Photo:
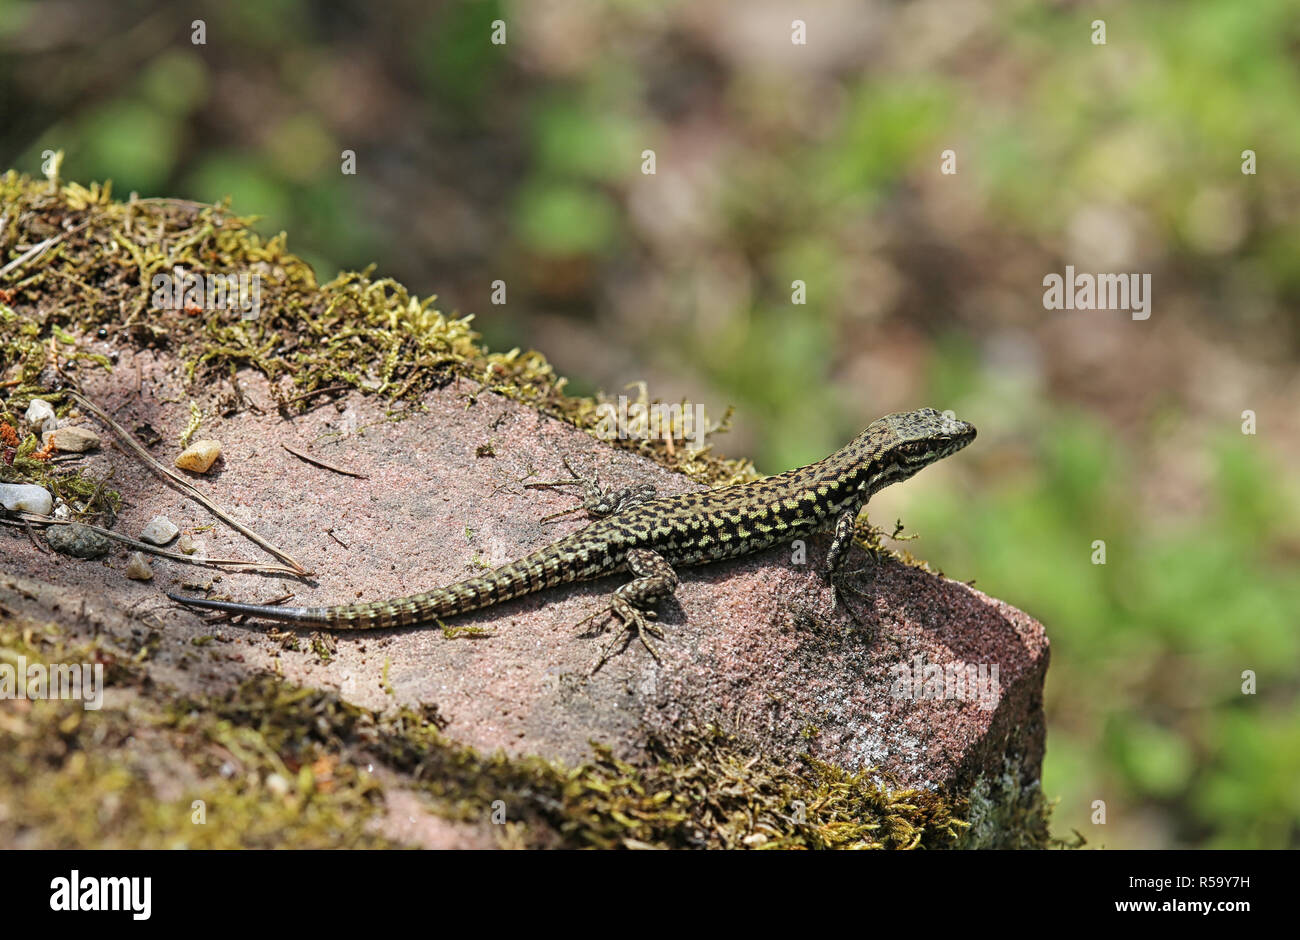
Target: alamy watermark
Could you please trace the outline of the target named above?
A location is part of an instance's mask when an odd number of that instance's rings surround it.
[[[617,402],[604,402],[597,406],[596,435],[604,440],[623,439],[654,440],[684,440],[696,449],[703,447],[708,428],[702,404],[629,402],[627,395],[620,395]]]
[[[1151,312],[1151,274],[1093,274],[1084,272],[1076,273],[1073,265],[1066,265],[1065,274],[1050,273],[1044,277],[1042,283],[1045,288],[1043,302],[1045,308],[1051,310],[1108,310],[1131,311],[1132,320],[1147,320]]]
[[[80,700],[86,710],[100,710],[103,700],[103,664],[96,664],[28,663],[25,656],[19,655],[12,661],[0,662],[0,700],[24,699],[31,700],[57,699]]]
[[[891,693],[893,697],[914,700],[952,700],[977,703],[985,710],[995,707],[1000,694],[999,664],[952,662],[944,664],[926,663],[924,655],[918,654],[909,662],[897,663],[890,667],[892,674]]]
[[[117,911],[130,912],[135,921],[149,920],[151,914],[151,897],[152,879],[148,876],[140,877],[82,876],[78,869],[72,869],[68,877],[57,877],[51,880],[50,909],[54,911]]]
[[[183,266],[177,266],[169,273],[160,273],[153,276],[151,286],[153,290],[152,301],[154,309],[190,312],[220,311],[225,310],[238,311],[243,319],[252,320],[260,317],[260,274],[246,271],[235,274],[209,274],[201,276],[185,270]]]

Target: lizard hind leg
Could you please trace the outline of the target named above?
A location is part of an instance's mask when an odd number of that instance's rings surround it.
[[[622,641],[624,647],[634,639],[638,639],[655,660],[659,662],[659,655],[649,637],[664,639],[663,629],[651,622],[657,616],[653,606],[674,592],[679,582],[675,571],[663,556],[648,549],[630,549],[625,562],[635,579],[617,589],[609,604],[580,621],[578,627],[607,613],[614,614],[621,622],[623,627],[602,649],[591,671],[596,672],[608,659],[615,647]]]

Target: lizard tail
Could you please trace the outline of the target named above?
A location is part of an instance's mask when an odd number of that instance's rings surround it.
[[[194,597],[188,597],[169,592],[167,596],[171,599],[192,608],[214,610],[234,614],[243,614],[276,621],[327,624],[329,619],[323,616],[323,610],[310,608],[261,605],[212,600]]]
[[[251,616],[276,621],[318,625],[334,630],[358,630],[426,625],[444,617],[465,613],[561,584],[586,579],[614,569],[616,563],[601,553],[593,553],[586,549],[578,533],[542,550],[476,577],[419,594],[392,599],[326,607],[299,607],[265,606],[182,596],[168,593],[168,597],[190,607]],[[557,549],[567,553],[566,564],[560,564]]]
[[[417,625],[431,621],[439,617],[467,611],[491,603],[480,578],[410,597],[375,602],[312,608],[262,605],[208,599],[168,593],[169,598],[191,608],[255,617],[266,620],[320,626],[334,630],[358,630]]]

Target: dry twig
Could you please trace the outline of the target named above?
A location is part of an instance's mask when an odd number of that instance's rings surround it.
[[[291,454],[306,462],[324,469],[344,475],[364,480],[369,478],[366,475],[334,466],[324,461],[300,452],[290,447],[282,442],[282,447]]]
[[[165,558],[199,566],[212,566],[224,570],[237,570],[255,573],[294,575],[301,575],[299,571],[288,567],[235,559],[202,559],[180,553],[168,551],[156,546],[90,523],[80,522],[80,524],[109,538],[141,551]],[[58,520],[35,514],[20,512],[14,514],[14,520],[0,519],[0,524],[23,525],[31,538],[31,524],[46,526],[71,524],[78,520]]]
[[[305,577],[312,574],[292,557],[229,515],[187,480],[165,467],[151,456],[140,443],[105,411],[80,393],[68,389],[67,394],[83,408],[97,417],[119,437],[153,472],[202,505],[214,515],[282,561],[292,569],[292,574]]]

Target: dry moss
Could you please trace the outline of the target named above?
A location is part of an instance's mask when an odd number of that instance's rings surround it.
[[[442,716],[433,707],[378,713],[345,702],[332,692],[292,686],[271,675],[253,677],[222,697],[180,697],[151,681],[138,659],[102,637],[89,644],[69,644],[58,626],[0,614],[0,659],[48,663],[101,663],[110,690],[101,711],[85,711],[77,701],[6,702],[0,718],[6,745],[0,753],[0,844],[27,847],[378,847],[392,844],[378,833],[385,793],[376,764],[422,795],[431,813],[480,828],[503,843],[524,847],[865,848],[951,847],[967,827],[941,797],[927,791],[890,789],[887,780],[870,773],[850,774],[809,758],[798,770],[776,766],[715,729],[652,743],[645,764],[624,763],[597,745],[595,760],[572,768],[540,759],[481,754],[444,737]]]
[[[243,726],[218,713],[171,702],[127,652],[101,638],[91,643],[68,643],[57,624],[29,622],[0,613],[0,660],[48,663],[97,663],[105,667],[105,684],[110,690],[100,710],[85,710],[79,700],[20,700],[0,702],[0,846],[33,848],[180,848],[385,846],[370,823],[382,809],[382,795],[370,776],[354,765],[334,766],[324,749],[282,741],[273,747],[257,729]]]
[[[86,337],[172,349],[184,360],[189,386],[236,406],[243,399],[235,379],[236,369],[253,368],[268,376],[282,408],[306,409],[316,392],[353,388],[398,401],[417,402],[422,394],[460,375],[479,383],[479,388],[527,403],[545,413],[595,433],[603,398],[570,397],[548,361],[536,351],[488,352],[480,344],[469,317],[448,316],[391,279],[372,280],[370,271],[345,273],[321,286],[308,264],[288,252],[283,234],[265,241],[248,227],[253,219],[233,215],[226,204],[212,206],[177,200],[111,201],[109,186],[54,185],[10,172],[0,178],[0,213],[7,221],[0,244],[6,254],[53,237],[60,240],[13,271],[0,302],[0,364],[11,410],[24,407],[31,397],[56,395],[61,383],[86,366],[110,367],[109,359],[86,350]],[[260,315],[251,320],[225,309],[162,310],[153,308],[153,276],[179,268],[197,276],[245,272],[260,277]],[[689,449],[678,425],[673,439],[618,440],[613,444],[646,454],[705,483],[754,478],[752,464],[713,456],[709,447]]]

